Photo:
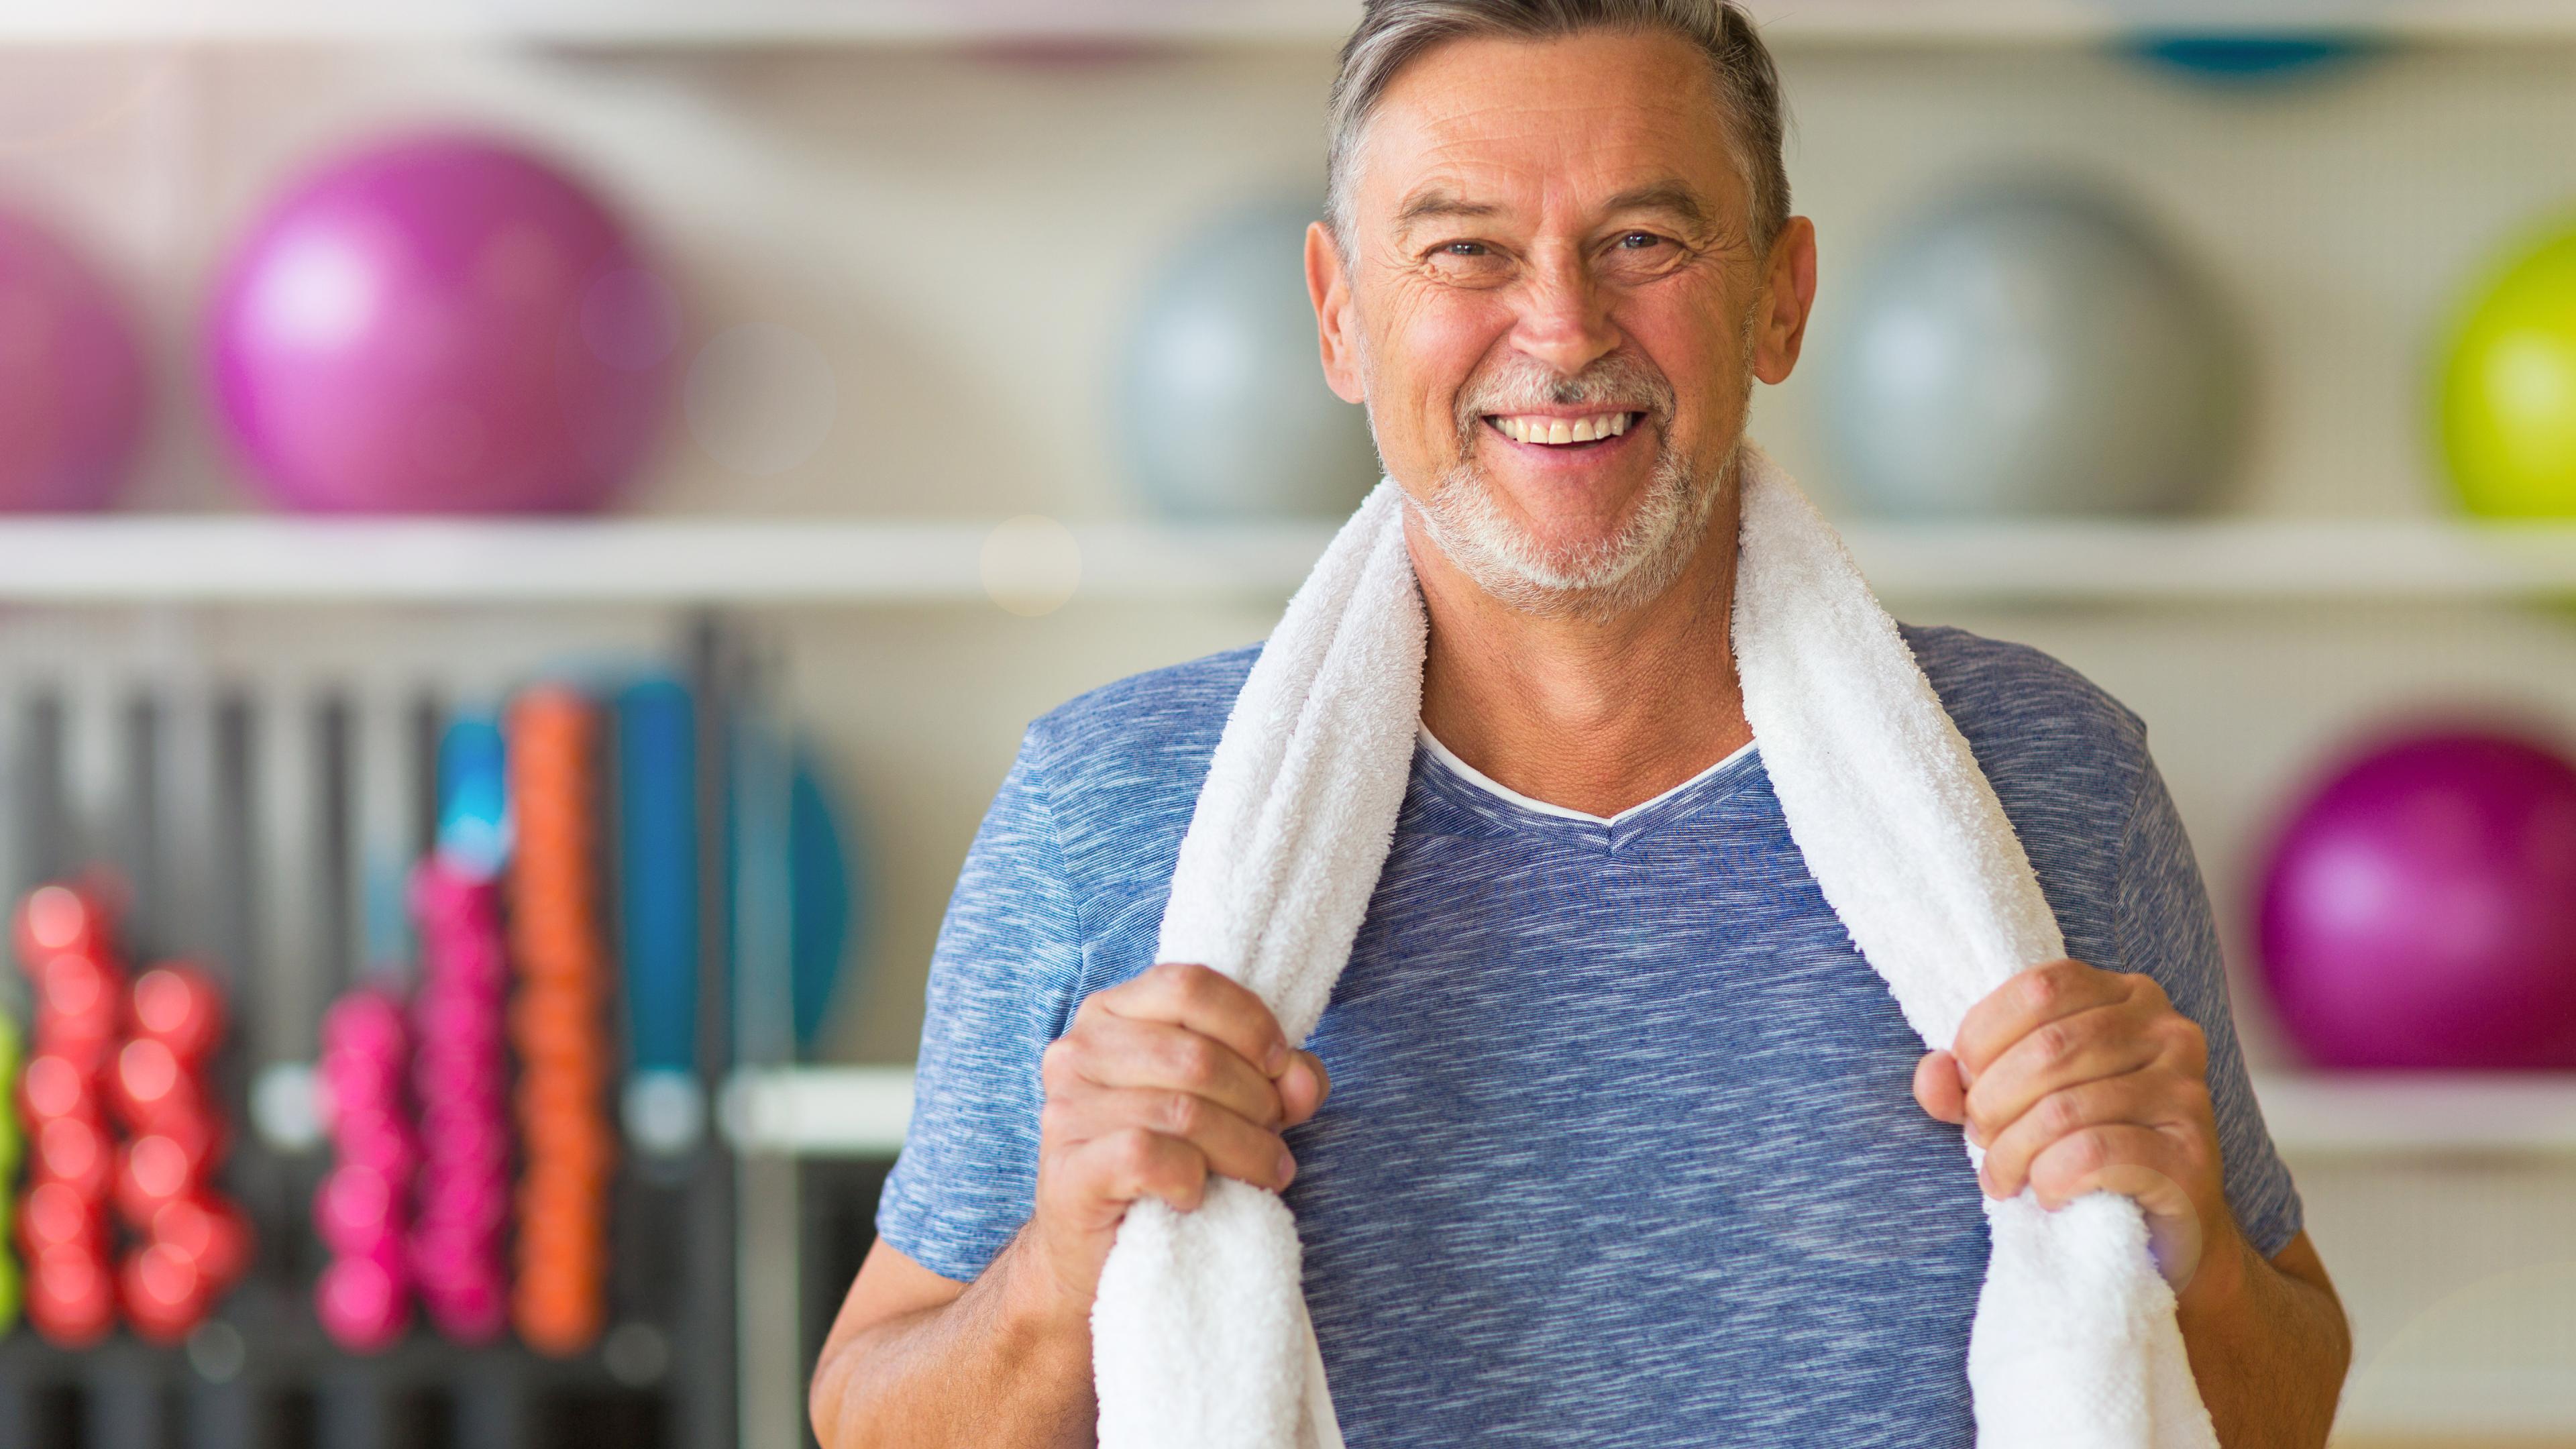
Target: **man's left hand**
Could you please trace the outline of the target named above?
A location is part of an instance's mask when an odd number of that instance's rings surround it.
[[[1927,1052],[1914,1073],[1914,1096],[1932,1117],[1964,1126],[1969,1141],[1985,1148],[1980,1184],[1991,1197],[2011,1198],[2029,1186],[2048,1210],[2096,1189],[2125,1193],[2141,1205],[2159,1270],[2180,1296],[2204,1262],[2233,1262],[2238,1251],[2235,1223],[2224,1199],[2215,1119],[2206,1088],[2207,1046],[2200,1026],[2174,1008],[2160,985],[2148,974],[2108,972],[2070,958],[2023,970],[1968,1010],[1949,1049]]]

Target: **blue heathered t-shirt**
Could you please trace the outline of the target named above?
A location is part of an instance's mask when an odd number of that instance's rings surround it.
[[[1822,898],[1792,842],[1755,746],[1608,821],[1513,797],[1428,744],[1418,749],[1390,855],[1346,969],[1309,1045],[1329,1067],[1334,1091],[1317,1117],[1285,1134],[1300,1168],[1286,1195],[1305,1243],[1305,1287],[1344,1436],[1353,1449],[1464,1444],[1966,1446],[1975,1438],[1964,1356],[1989,1247],[1979,1190],[1956,1128],[1925,1115],[1910,1091],[1922,1044]],[[1178,844],[1254,646],[1121,680],[1034,721],[971,849],[935,950],[910,1131],[876,1215],[883,1239],[940,1275],[971,1281],[1031,1214],[1042,1097],[1037,1062],[1085,996],[1149,966]],[[2205,889],[2136,715],[2047,654],[1954,629],[1905,627],[1903,633],[1999,794],[2078,960],[2151,974],[2206,1033],[2227,1200],[2249,1242],[2268,1258],[2300,1231],[2303,1207],[2248,1089]]]

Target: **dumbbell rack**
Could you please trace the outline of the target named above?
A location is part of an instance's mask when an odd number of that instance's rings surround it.
[[[105,1449],[571,1449],[581,1445],[725,1447],[739,1442],[736,1324],[739,1166],[722,1133],[707,1130],[688,1151],[660,1157],[622,1146],[612,1188],[608,1331],[597,1345],[567,1360],[544,1357],[509,1338],[478,1348],[441,1341],[423,1321],[382,1354],[349,1355],[326,1338],[313,1313],[313,1283],[327,1256],[311,1225],[313,1194],[328,1164],[328,1149],[294,1150],[249,1131],[255,1070],[243,1027],[270,1007],[261,969],[255,769],[257,734],[295,707],[315,709],[318,898],[333,993],[364,975],[351,907],[351,723],[347,699],[276,701],[225,693],[208,712],[215,772],[212,858],[198,863],[211,888],[200,920],[166,920],[152,906],[173,865],[160,793],[172,726],[149,691],[134,694],[117,719],[118,820],[74,822],[66,802],[67,711],[60,693],[0,682],[0,710],[9,711],[11,791],[12,897],[104,855],[129,879],[134,903],[122,926],[135,964],[178,955],[200,960],[228,989],[236,1026],[209,1071],[237,1136],[217,1183],[250,1214],[258,1240],[250,1274],[182,1345],[156,1348],[123,1329],[99,1347],[71,1352],[48,1344],[22,1322],[0,1338],[0,1445]],[[691,617],[681,649],[696,714],[697,922],[694,1074],[707,1104],[736,1058],[734,994],[757,976],[733,964],[757,902],[728,897],[725,800],[760,756],[734,743],[759,734],[759,666],[744,632],[711,611]],[[435,811],[438,702],[420,700],[409,767],[425,851]],[[5,989],[23,1020],[25,994],[12,964]],[[618,913],[604,900],[601,925],[614,943]],[[603,789],[598,819],[613,820],[615,790]],[[613,892],[617,871],[604,864],[599,877]]]

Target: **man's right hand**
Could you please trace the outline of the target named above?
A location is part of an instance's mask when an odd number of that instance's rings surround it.
[[[1038,1256],[1060,1311],[1088,1313],[1103,1265],[1130,1202],[1150,1194],[1185,1212],[1199,1205],[1211,1170],[1274,1190],[1283,1190],[1296,1171],[1280,1130],[1312,1118],[1331,1088],[1322,1063],[1312,1052],[1291,1049],[1266,1004],[1247,987],[1204,965],[1164,962],[1083,1000],[1066,1032],[1041,1054],[1041,1077],[1045,1091],[1033,1219],[1017,1246]]]

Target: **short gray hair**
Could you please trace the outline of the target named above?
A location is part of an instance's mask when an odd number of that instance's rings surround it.
[[[1784,112],[1774,63],[1749,17],[1731,0],[1366,0],[1363,17],[1343,47],[1330,101],[1326,215],[1336,239],[1347,252],[1351,239],[1351,173],[1360,135],[1396,74],[1442,41],[1473,37],[1545,40],[1597,29],[1671,32],[1697,45],[1709,64],[1725,116],[1732,158],[1750,193],[1753,241],[1758,259],[1779,235],[1789,216],[1789,185],[1783,160]]]

